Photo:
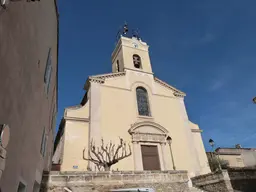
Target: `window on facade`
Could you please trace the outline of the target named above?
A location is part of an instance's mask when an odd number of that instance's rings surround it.
[[[47,62],[46,65],[44,77],[45,88],[48,95],[49,90],[51,77],[52,69],[52,60],[51,47],[48,52]]]
[[[46,131],[44,127],[43,135],[42,133],[41,146],[40,152],[44,158],[45,155],[47,141]]]
[[[119,60],[117,60],[116,64],[116,68],[117,72],[120,72]]]
[[[142,87],[138,87],[136,90],[136,92],[137,102],[139,115],[144,116],[151,116],[150,113],[149,103],[148,96],[146,89]]]
[[[135,54],[134,56],[133,54],[133,59],[134,67],[137,68],[141,68],[141,60],[140,56]]]

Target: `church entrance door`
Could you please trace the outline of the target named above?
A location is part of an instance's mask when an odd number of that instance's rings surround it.
[[[143,164],[143,170],[161,170],[160,165],[158,150],[157,146],[151,145],[141,145],[142,158]]]

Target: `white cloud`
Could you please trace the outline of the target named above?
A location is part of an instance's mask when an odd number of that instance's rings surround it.
[[[210,84],[209,90],[212,91],[216,91],[220,89],[224,86],[224,81],[220,80],[215,80],[212,84],[211,86]]]
[[[216,68],[212,73],[214,76],[213,80],[209,83],[209,91],[215,91],[219,90],[224,87],[229,85],[229,84],[234,76],[234,71],[233,71],[231,66],[227,65],[221,65],[221,67]],[[221,64],[220,62],[219,64]]]

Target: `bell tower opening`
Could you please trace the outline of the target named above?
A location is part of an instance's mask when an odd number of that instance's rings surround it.
[[[140,69],[141,67],[141,59],[139,55],[135,54],[134,53],[133,58],[134,67]]]
[[[117,33],[119,34],[118,39],[118,41],[114,50],[112,54],[112,71],[113,73],[122,72],[129,70],[152,74],[151,61],[150,63],[149,50],[148,52],[149,47],[146,43],[142,41],[138,34],[138,30],[133,30],[132,35],[129,34],[128,26],[127,24]]]

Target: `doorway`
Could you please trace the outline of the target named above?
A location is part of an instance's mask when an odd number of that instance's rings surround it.
[[[153,145],[141,145],[142,160],[143,164],[143,170],[161,170],[159,158],[159,155],[157,146]]]

